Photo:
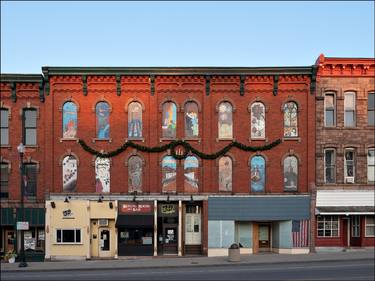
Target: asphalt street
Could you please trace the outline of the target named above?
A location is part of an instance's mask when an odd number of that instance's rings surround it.
[[[296,280],[300,281],[305,280],[374,280],[374,263],[370,260],[348,260],[350,261],[289,263],[277,264],[249,265],[245,265],[198,267],[162,268],[154,269],[143,268],[138,270],[134,269],[119,269],[91,270],[57,271],[35,272],[3,272],[0,280],[103,280]]]

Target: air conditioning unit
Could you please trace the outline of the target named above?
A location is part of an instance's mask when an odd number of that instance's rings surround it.
[[[108,226],[108,219],[99,219],[98,222],[98,226]]]
[[[354,183],[354,177],[345,177],[345,183]]]

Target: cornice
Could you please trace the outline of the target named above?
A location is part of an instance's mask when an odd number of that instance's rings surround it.
[[[37,83],[43,80],[43,76],[40,74],[1,74],[0,77],[0,82],[3,83],[19,82],[32,83]]]

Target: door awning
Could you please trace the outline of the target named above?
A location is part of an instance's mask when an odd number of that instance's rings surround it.
[[[338,206],[340,207],[335,206],[333,207],[317,207],[315,210],[315,214],[318,215],[371,215],[375,214],[375,207],[373,206]]]

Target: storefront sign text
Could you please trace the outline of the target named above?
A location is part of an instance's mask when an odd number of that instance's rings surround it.
[[[164,214],[174,214],[176,211],[176,205],[170,204],[165,204],[161,206],[161,213]]]
[[[129,202],[127,203],[121,203],[120,206],[120,213],[128,214],[141,213],[152,213],[153,211],[153,205],[149,203],[137,203]]]

